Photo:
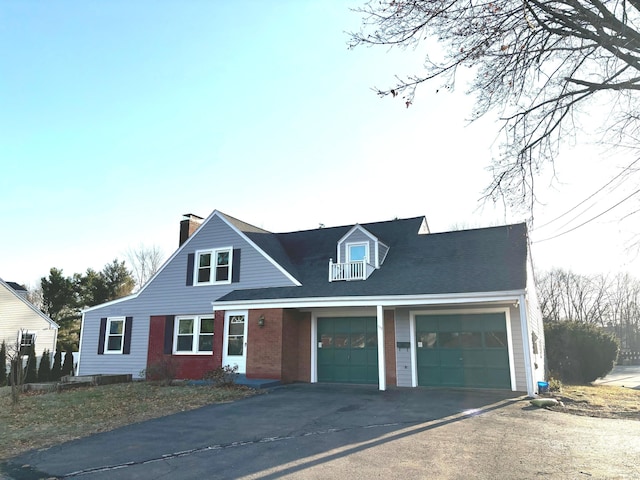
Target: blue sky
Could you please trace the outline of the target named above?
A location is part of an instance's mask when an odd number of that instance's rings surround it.
[[[425,215],[433,231],[446,231],[457,225],[472,227],[525,220],[525,213],[477,203],[490,178],[486,168],[496,148],[497,123],[490,117],[468,126],[466,122],[473,102],[460,87],[455,93],[436,93],[436,85],[425,87],[409,110],[399,100],[379,99],[369,88],[391,84],[394,74],[413,73],[419,66],[420,50],[404,52],[362,48],[348,51],[346,31],[357,29],[361,18],[347,8],[357,2],[305,1],[18,2],[5,0],[0,7],[0,216],[3,234],[0,241],[0,278],[31,284],[55,266],[68,275],[98,268],[141,244],[159,246],[168,257],[177,246],[179,220],[185,212],[206,216],[217,209],[272,231],[285,231]],[[624,269],[640,276],[639,262],[622,249],[638,219],[619,222],[606,215],[571,234],[534,246],[535,262],[544,268],[559,266],[587,272]],[[544,202],[535,214],[539,225],[558,216],[600,186],[622,160],[607,158],[608,170],[590,148],[571,148],[558,163],[563,188],[541,189]],[[545,238],[558,232],[548,227],[532,237]]]

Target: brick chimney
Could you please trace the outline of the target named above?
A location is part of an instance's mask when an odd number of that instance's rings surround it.
[[[180,246],[196,231],[198,227],[202,224],[203,218],[193,214],[184,214],[183,218],[180,223],[180,227],[179,246]]]

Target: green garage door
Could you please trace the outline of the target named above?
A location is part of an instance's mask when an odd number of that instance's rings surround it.
[[[378,383],[377,338],[376,317],[347,317],[343,318],[318,318],[318,348],[317,352],[318,366],[318,382],[369,383],[374,384]]]
[[[423,315],[416,316],[416,334],[418,385],[425,386],[477,387],[484,388],[511,388],[506,325],[504,312],[487,314]]]

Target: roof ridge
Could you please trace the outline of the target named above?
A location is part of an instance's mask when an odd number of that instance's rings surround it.
[[[402,222],[406,221],[419,220],[421,221],[425,219],[425,216],[414,216],[416,217],[402,218],[396,218],[388,220],[373,222],[362,223],[358,222],[347,224],[328,227],[308,228],[310,229],[297,230],[282,232],[273,232],[279,235],[282,235],[315,231],[322,230],[342,229],[347,228],[351,228],[357,225],[364,227],[375,225],[387,224],[395,222]]]
[[[218,210],[218,213],[222,215],[231,223],[242,232],[246,232],[263,233],[271,234],[272,232],[256,226],[249,223],[227,214]]]

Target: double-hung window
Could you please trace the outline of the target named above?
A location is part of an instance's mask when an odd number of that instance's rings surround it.
[[[201,251],[196,252],[196,266],[194,273],[194,285],[200,285],[222,283],[231,283],[232,258],[233,252],[232,248],[222,248],[220,249]]]
[[[213,352],[214,318],[211,316],[181,316],[175,318],[173,354],[210,354]]]
[[[34,347],[35,343],[35,333],[25,331],[21,331],[19,341],[19,355],[28,355]]]
[[[122,354],[123,352],[125,327],[125,317],[112,317],[107,319],[105,339],[104,353],[113,354]]]

